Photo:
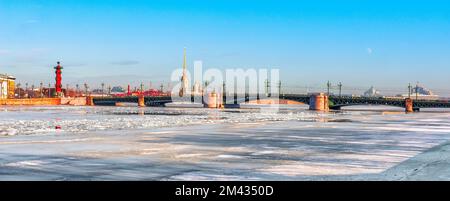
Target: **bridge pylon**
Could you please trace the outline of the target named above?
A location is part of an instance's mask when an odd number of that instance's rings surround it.
[[[310,110],[321,111],[329,111],[329,102],[328,95],[327,95],[323,93],[319,93],[315,94],[312,94],[310,97],[310,101],[309,108]]]
[[[406,98],[405,101],[405,110],[407,113],[414,112],[413,101],[411,98]]]
[[[209,92],[207,97],[205,101],[204,106],[208,108],[222,108],[224,107],[223,100],[223,95],[221,93],[211,92]]]
[[[145,99],[144,95],[139,95],[138,98],[138,106],[141,107],[145,107],[146,106],[145,103]]]
[[[89,106],[94,106],[94,101],[92,96],[86,96],[86,105]]]

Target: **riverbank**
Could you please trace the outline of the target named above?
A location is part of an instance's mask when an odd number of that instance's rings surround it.
[[[450,141],[434,147],[394,167],[389,169],[378,176],[375,180],[390,180],[413,181],[428,181],[433,180],[446,181],[450,181]]]
[[[26,108],[10,110],[1,113],[3,119],[0,123],[3,128],[16,130],[6,132],[7,136],[0,137],[0,180],[385,180],[420,179],[439,180],[438,175],[425,174],[434,164],[438,164],[438,168],[446,168],[446,163],[427,161],[429,157],[425,156],[416,164],[433,164],[417,169],[425,172],[420,178],[409,172],[417,167],[408,164],[416,157],[450,140],[450,122],[446,113],[388,114],[377,112],[318,113],[302,110],[286,110],[281,113],[263,114],[256,110],[212,110],[160,108],[76,107],[61,107]],[[62,129],[51,129],[53,124],[61,125]],[[401,176],[395,169],[405,173],[409,177]],[[48,125],[42,124],[48,121],[52,123]],[[15,133],[12,137],[9,133]]]
[[[0,105],[13,106],[41,106],[60,105],[68,105],[79,106],[86,105],[86,98],[82,97],[70,98],[64,97],[66,98],[32,98],[12,99],[0,99]]]

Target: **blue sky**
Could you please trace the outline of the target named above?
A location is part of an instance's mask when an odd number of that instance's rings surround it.
[[[181,67],[183,46],[187,48],[189,67],[193,66],[193,60],[203,60],[205,68],[279,68],[283,82],[292,86],[324,86],[327,80],[336,83],[340,81],[349,87],[367,87],[372,85],[382,88],[405,88],[408,83],[419,81],[429,88],[442,91],[449,88],[450,66],[450,1],[362,1],[276,1],[252,0],[246,1],[228,0],[204,1],[172,0],[150,1],[80,0],[0,0],[0,72],[16,75],[19,81],[34,83],[53,81],[53,65],[60,59],[65,67],[63,81],[72,84],[88,81],[97,84],[101,81],[123,84],[130,82],[168,82],[173,69]]]

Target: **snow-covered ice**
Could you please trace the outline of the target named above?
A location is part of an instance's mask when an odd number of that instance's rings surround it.
[[[450,141],[450,113],[434,111],[406,114],[401,109],[379,108],[364,110],[357,108],[339,112],[324,113],[308,111],[305,107],[281,108],[279,113],[262,112],[258,109],[235,109],[215,110],[200,108],[77,107],[59,106],[61,107],[1,107],[0,114],[0,180],[342,180],[413,179],[419,177],[409,177],[406,168],[414,167],[409,162],[432,148]],[[434,179],[450,180],[450,176],[442,175]],[[424,172],[427,168],[418,168]],[[57,125],[62,129],[54,129]],[[422,171],[422,179],[426,177]]]

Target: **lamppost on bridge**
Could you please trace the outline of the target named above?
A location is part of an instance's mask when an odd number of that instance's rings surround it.
[[[44,97],[43,92],[43,82],[40,82],[40,97],[43,98]]]
[[[108,96],[112,95],[111,94],[111,86],[109,84],[108,89]]]
[[[140,88],[140,92],[142,96],[144,89],[144,85],[141,81]]]
[[[102,98],[104,95],[104,87],[105,85],[102,81],[101,85],[102,89]]]
[[[165,93],[164,92],[163,89],[164,91],[164,87],[163,83],[161,83],[160,88],[161,93]]]
[[[66,96],[69,96],[69,84],[66,84]]]
[[[49,82],[48,87],[48,98],[52,97],[51,96],[51,85]]]
[[[88,84],[86,83],[84,83],[85,92],[85,96],[88,96]]]
[[[265,93],[266,97],[269,97],[269,89],[270,85],[268,79],[266,79],[265,82]]]
[[[16,86],[18,90],[18,98],[21,98],[21,90],[20,86],[21,88],[21,83],[18,83]]]
[[[34,88],[35,88],[34,84],[32,84],[31,89],[32,96],[34,99],[35,94],[34,93]]]
[[[76,96],[79,96],[79,84],[76,84]]]
[[[411,98],[411,94],[412,88],[411,83],[409,83],[408,88],[408,98]]]
[[[339,89],[339,97],[343,96],[342,95],[342,84],[340,81],[338,85]]]
[[[25,91],[27,98],[29,98],[28,87],[28,83],[25,83],[26,89],[25,87]]]
[[[278,84],[278,94],[281,95],[282,93],[281,92],[281,88],[282,84],[281,83],[281,79]]]
[[[226,85],[225,81],[223,81],[222,90],[223,95],[225,98],[227,94],[226,93]]]
[[[416,85],[415,89],[416,95],[416,102],[418,99],[418,94],[419,82],[417,82]]]
[[[329,97],[330,93],[331,84],[329,80],[327,83],[327,94]]]

